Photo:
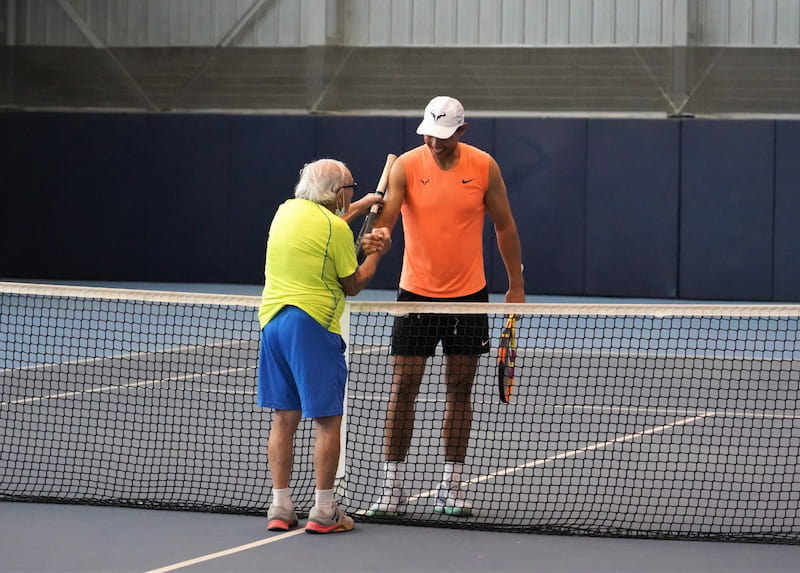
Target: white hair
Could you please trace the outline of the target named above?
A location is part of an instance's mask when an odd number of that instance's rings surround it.
[[[306,164],[300,172],[300,178],[295,188],[295,197],[312,201],[324,205],[335,203],[337,191],[348,182],[349,170],[343,162],[325,158]]]

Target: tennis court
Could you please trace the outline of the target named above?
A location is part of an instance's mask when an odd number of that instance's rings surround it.
[[[474,394],[475,417],[465,477],[477,508],[470,519],[435,515],[429,510],[441,453],[439,430],[444,392],[439,381],[441,356],[433,358],[417,408],[417,428],[408,465],[414,468],[407,514],[395,522],[363,516],[379,487],[383,420],[390,376],[386,330],[392,318],[364,301],[359,312],[351,313],[346,457],[339,489],[343,505],[360,520],[358,531],[340,544],[362,558],[342,561],[339,570],[373,570],[382,552],[415,545],[431,549],[386,565],[386,570],[434,570],[475,553],[504,564],[502,570],[523,570],[535,554],[552,555],[553,543],[570,548],[567,562],[552,561],[552,570],[600,570],[588,555],[582,569],[580,547],[620,554],[656,552],[685,541],[622,545],[623,541],[573,535],[798,543],[796,472],[800,430],[796,407],[799,374],[795,316],[767,316],[780,307],[768,305],[741,330],[740,319],[713,319],[615,316],[609,307],[601,317],[558,314],[551,305],[546,315],[521,318],[517,355],[518,379],[510,405],[497,400],[493,351],[482,360]],[[199,570],[247,570],[266,554],[272,566],[308,543],[303,537],[265,535],[262,515],[271,491],[263,451],[270,414],[253,406],[257,345],[251,297],[228,298],[226,305],[210,305],[203,294],[176,294],[174,303],[121,301],[120,293],[99,292],[90,302],[49,294],[27,312],[4,312],[0,340],[3,350],[3,501],[40,500],[49,505],[3,503],[4,530],[23,515],[25,524],[41,523],[35,515],[80,516],[86,533],[105,520],[128,522],[132,528],[160,529],[162,519],[192,529],[223,522],[229,543],[186,544],[148,551],[144,564],[118,570],[150,570],[254,542],[255,546],[196,565]],[[295,492],[301,512],[311,505],[310,426],[305,425],[297,442]],[[724,562],[726,571],[737,570],[729,556],[761,545],[687,543],[704,571]],[[790,570],[798,560],[797,545],[783,545],[768,558],[774,570]],[[464,545],[464,552],[439,557],[436,543]],[[457,566],[466,570],[486,570],[486,563],[476,556]],[[128,507],[51,506],[50,501]],[[492,315],[492,334],[496,338],[503,314]],[[605,570],[623,570],[628,564],[611,561]],[[129,508],[188,509],[176,513]],[[669,565],[634,570],[676,570]],[[25,555],[13,558],[26,571]],[[159,538],[171,540],[177,525]],[[46,335],[33,341],[31,331]]]

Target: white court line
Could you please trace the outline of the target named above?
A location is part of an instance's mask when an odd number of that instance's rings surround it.
[[[297,530],[277,535],[254,542],[213,553],[205,555],[192,559],[176,563],[160,568],[147,571],[144,573],[164,573],[182,568],[233,554],[286,539],[304,532],[304,529],[300,528]]]
[[[241,367],[237,368],[230,368],[214,371],[194,373],[162,379],[157,379],[134,382],[128,384],[116,385],[107,385],[94,388],[76,391],[64,392],[53,394],[26,398],[4,402],[0,402],[0,407],[14,405],[26,404],[53,399],[68,398],[85,394],[89,394],[158,384],[168,382],[183,381],[187,381],[207,376],[230,374],[251,368],[252,367]]]
[[[4,368],[0,369],[0,375],[12,374],[16,372],[32,371],[76,365],[85,365],[97,362],[102,362],[110,360],[126,360],[154,354],[168,354],[178,352],[191,351],[196,349],[217,348],[233,347],[254,342],[246,339],[205,345],[190,345],[177,347],[140,351],[131,353],[108,355],[110,356],[100,356],[89,358],[81,358],[63,361]],[[372,354],[375,352],[359,350],[350,353],[359,355],[364,354]]]
[[[601,442],[582,448],[557,454],[546,458],[534,460],[525,464],[519,465],[476,477],[466,482],[471,484],[485,482],[500,476],[512,474],[524,469],[540,466],[552,461],[574,457],[582,453],[593,451],[618,443],[627,442],[643,436],[658,433],[677,426],[688,424],[700,419],[714,416],[714,412],[708,412],[701,415],[685,418],[674,422],[635,433],[622,436],[605,442]],[[414,501],[435,495],[436,490],[430,490],[407,498],[409,502]],[[357,512],[359,516],[365,512]]]
[[[199,349],[219,347],[222,348],[239,344],[250,341],[244,340],[227,342],[205,345],[192,345],[158,349],[106,356],[100,356],[89,358],[80,358],[66,361],[37,364],[33,364],[17,367],[8,367],[0,370],[0,375],[5,375],[9,373],[40,370],[44,369],[75,365],[83,365],[110,360],[122,360],[131,359],[154,354],[165,354],[188,351]]]
[[[604,442],[593,444],[584,448],[561,453],[547,458],[532,461],[526,464],[480,476],[472,479],[467,483],[478,483],[490,480],[496,477],[513,473],[523,469],[542,465],[551,461],[573,457],[579,454],[603,448],[612,444],[630,441],[643,436],[658,433],[673,427],[688,424],[700,419],[713,415],[712,413],[686,418],[636,433],[623,436]],[[261,546],[293,536],[304,531],[302,528],[295,531],[203,556],[171,565],[158,569],[148,571],[144,573],[164,573],[192,565],[204,562]],[[435,490],[430,490],[408,498],[409,502],[429,497],[435,494]],[[361,516],[365,512],[356,512]]]
[[[585,405],[567,404],[542,404],[530,403],[526,407],[547,412],[565,411],[594,412],[613,414],[640,414],[644,415],[685,416],[689,417],[697,415],[732,418],[769,419],[795,419],[800,418],[800,414],[784,413],[777,411],[753,412],[745,410],[711,410],[695,408],[636,406]],[[389,402],[389,395],[382,394],[360,393],[347,395],[351,400],[368,401]],[[432,397],[430,398],[418,398],[416,403],[446,403],[443,397]],[[491,405],[497,404],[497,399],[475,399],[472,404]]]

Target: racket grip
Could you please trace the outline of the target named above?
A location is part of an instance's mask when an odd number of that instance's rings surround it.
[[[377,215],[377,209],[374,213],[371,209],[367,216],[356,240],[356,257],[359,265],[363,262],[366,257],[361,246],[361,241],[364,235],[371,232]]]
[[[381,209],[381,205],[377,203],[372,205],[356,238],[356,256],[358,264],[361,264],[366,257],[363,252],[361,246],[361,241],[364,235],[372,231],[374,223]],[[381,196],[384,196],[388,187],[388,181],[391,168],[397,158],[396,154],[387,154],[385,163],[377,184],[375,192]]]

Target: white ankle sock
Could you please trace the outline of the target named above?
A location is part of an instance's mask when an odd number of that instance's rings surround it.
[[[315,506],[322,510],[327,512],[333,510],[334,498],[334,489],[328,490],[315,490]]]
[[[442,481],[442,486],[448,489],[456,491],[460,489],[461,485],[461,475],[463,471],[463,463],[458,463],[448,462],[445,463]]]
[[[385,487],[393,489],[402,488],[405,471],[405,462],[400,462],[389,461],[384,462],[385,482]]]
[[[281,489],[277,489],[273,488],[272,491],[273,498],[272,503],[277,506],[286,508],[290,508],[295,507],[293,503],[292,498],[291,488]]]

